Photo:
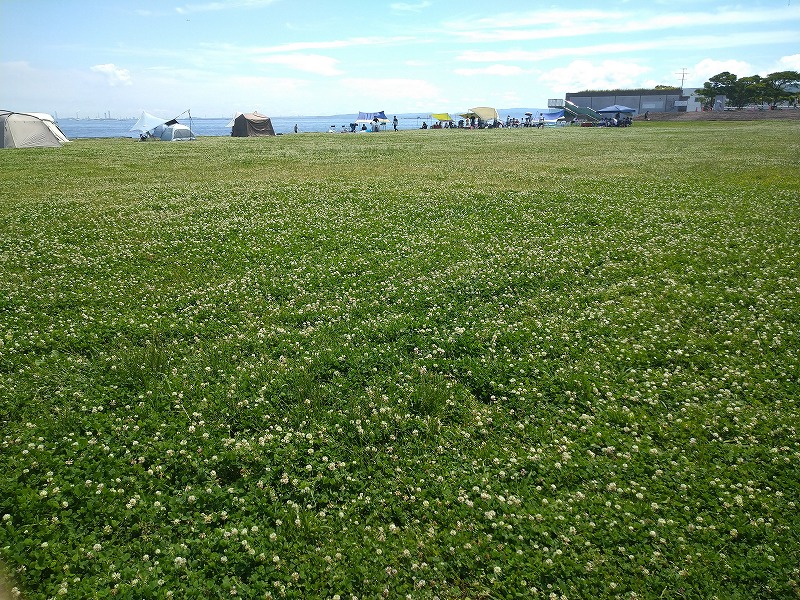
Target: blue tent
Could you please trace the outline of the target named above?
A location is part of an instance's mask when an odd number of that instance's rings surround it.
[[[355,123],[368,123],[373,121],[376,119],[382,123],[388,123],[389,120],[386,115],[384,111],[379,111],[375,112],[359,112]]]
[[[565,111],[563,110],[556,111],[547,113],[540,113],[540,117],[543,117],[545,121],[549,122],[553,122],[557,121],[565,116]]]
[[[609,114],[622,113],[631,114],[636,112],[636,109],[631,108],[624,106],[616,104],[596,111],[596,112],[602,114]]]

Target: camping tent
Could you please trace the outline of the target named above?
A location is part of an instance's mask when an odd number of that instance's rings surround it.
[[[154,129],[154,135],[164,141],[184,141],[196,139],[194,134],[189,127],[178,123],[174,121],[158,126]]]
[[[189,127],[178,123],[177,119],[164,119],[153,115],[143,111],[141,116],[129,131],[138,132],[143,140],[146,136],[167,141],[175,141],[194,140],[195,136]],[[191,120],[191,115],[189,112],[189,117]]]
[[[236,116],[232,123],[232,131],[231,135],[235,137],[270,136],[276,135],[270,118],[256,112],[251,113],[243,113]]]
[[[143,133],[152,132],[157,127],[165,124],[169,120],[160,118],[143,111],[139,119],[129,131]]]
[[[596,111],[597,113],[604,114],[614,114],[618,113],[625,114],[632,114],[636,112],[635,109],[620,105],[615,104],[602,109]]]
[[[58,147],[69,140],[58,127],[50,115],[42,113],[20,113],[9,111],[0,111],[0,148]]]
[[[61,130],[51,115],[46,113],[33,112],[27,114],[34,116],[42,120],[61,143],[71,142]]]

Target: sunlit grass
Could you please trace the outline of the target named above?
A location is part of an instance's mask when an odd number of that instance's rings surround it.
[[[282,136],[270,139],[206,138],[183,144],[81,139],[62,148],[0,152],[0,560],[25,598],[75,597],[420,598],[595,597],[793,597],[799,592],[798,441],[800,190],[798,124],[766,122],[498,131],[410,131],[380,134]]]

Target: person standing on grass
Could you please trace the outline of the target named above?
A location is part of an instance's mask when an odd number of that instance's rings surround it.
[[[295,124],[294,127],[294,132],[295,134],[299,132],[299,129],[297,124]]]
[[[398,129],[398,119],[396,115],[395,115],[393,119],[393,127],[394,131],[397,131]]]

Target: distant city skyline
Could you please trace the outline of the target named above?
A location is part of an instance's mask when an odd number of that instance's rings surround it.
[[[599,4],[583,0],[521,8],[518,1],[498,0],[489,5],[472,0],[431,0],[391,2],[279,0],[115,1],[0,0],[0,109],[57,113],[63,117],[133,117],[145,111],[161,116],[174,116],[189,108],[195,117],[223,117],[254,110],[274,116],[343,114],[379,110],[394,113],[418,113],[461,110],[480,105],[500,107],[546,107],[548,99],[586,89],[643,88],[664,85],[699,87],[714,74],[727,70],[741,76],[800,69],[800,6],[783,0],[740,3],[675,0],[635,3],[628,0],[612,0]]]

